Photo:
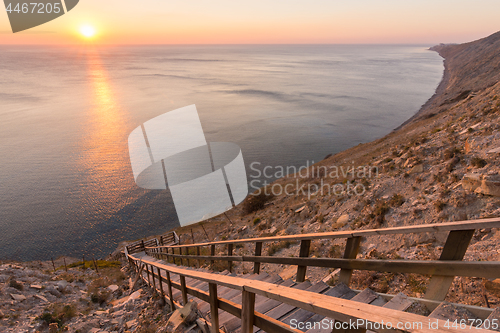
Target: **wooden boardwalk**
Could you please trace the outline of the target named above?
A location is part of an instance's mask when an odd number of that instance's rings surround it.
[[[227,270],[218,274],[225,276],[239,277],[251,280],[265,282],[287,287],[298,290],[302,290],[331,297],[373,305],[383,308],[422,315],[422,307],[417,306],[419,302],[401,293],[388,300],[368,288],[360,292],[354,291],[342,282],[333,287],[331,287],[323,282],[313,283],[307,281],[298,283],[291,280],[284,280],[278,275],[270,275],[266,273],[241,275],[230,274]],[[259,295],[255,299],[255,311],[281,322],[293,328],[298,328],[298,323],[301,323],[299,331],[311,333],[328,333],[332,332],[331,328],[326,329],[321,327],[321,323],[332,325],[335,320],[298,307]],[[426,314],[429,318],[442,319],[445,323],[448,319],[450,328],[456,320],[459,326],[461,321],[469,324],[474,320],[477,324],[485,322],[492,323],[500,321],[500,311],[486,311],[490,313],[487,318],[479,318],[464,306],[443,302],[433,311]],[[241,332],[241,319],[236,317],[231,314],[219,309],[218,314],[220,329],[226,332]],[[226,287],[222,287],[217,289],[217,297],[242,305],[242,291]],[[189,294],[186,299],[197,302],[200,313],[206,318],[212,317],[210,304]],[[186,286],[207,292],[209,288],[209,282],[187,277],[185,281]],[[158,263],[175,268],[179,267],[149,256],[144,252],[134,254],[135,258],[141,261],[149,261]],[[175,290],[172,295],[174,302],[180,305],[184,303],[181,290]],[[171,274],[170,279],[175,284],[181,284],[181,276],[176,274]],[[210,272],[202,269],[184,268],[196,272]],[[148,281],[147,273],[143,271],[142,275],[143,281]],[[157,278],[154,283],[156,290],[161,289]],[[254,325],[253,332],[265,332]],[[162,277],[166,278],[166,274],[162,273]],[[428,321],[422,324],[428,325]],[[486,332],[482,330],[478,332]]]
[[[480,220],[361,231],[309,234],[236,240],[195,244],[177,244],[161,245],[159,241],[137,242],[125,249],[125,254],[142,279],[169,301],[172,308],[185,305],[191,298],[197,302],[200,314],[211,323],[211,332],[267,332],[271,333],[292,332],[329,332],[333,331],[358,332],[374,331],[379,332],[397,331],[414,332],[480,332],[500,331],[500,310],[443,302],[455,275],[488,278],[500,278],[500,262],[470,261],[462,262],[464,255],[476,228],[500,228],[500,218]],[[449,233],[439,260],[377,260],[356,259],[361,238],[386,234],[410,234],[429,231]],[[432,275],[424,298],[411,298],[403,294],[393,295],[379,294],[369,289],[358,291],[350,289],[349,285],[353,270],[365,270]],[[310,239],[328,239],[346,238],[345,252],[342,258],[309,258]],[[296,258],[269,256],[261,256],[263,242],[281,241],[284,237],[300,241],[300,256]],[[340,283],[331,287],[322,282],[314,283],[305,280],[307,266],[340,268]],[[284,280],[279,276],[260,272],[260,266],[262,262],[297,266],[296,281]],[[227,262],[227,271],[216,273],[202,269],[182,266],[206,261],[213,263],[217,260]],[[231,272],[233,261],[249,261],[254,263],[254,274],[236,275]],[[255,256],[233,256],[234,243],[255,243]],[[226,247],[227,255],[216,255],[215,249],[217,245]],[[203,246],[210,246],[210,255],[199,255]],[[196,248],[196,255],[189,254],[189,248]],[[357,322],[356,330],[347,324]],[[170,263],[178,261],[181,266]]]

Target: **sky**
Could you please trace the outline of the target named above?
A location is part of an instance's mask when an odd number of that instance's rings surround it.
[[[23,32],[12,33],[6,11],[0,11],[0,44],[78,44],[82,43],[103,44],[339,44],[418,44],[461,43],[485,37],[499,30],[500,1],[496,0],[325,0],[146,0],[139,1],[106,0],[80,0],[79,4],[70,12],[50,22]],[[96,36],[87,39],[79,32],[84,25],[92,26],[96,31]]]

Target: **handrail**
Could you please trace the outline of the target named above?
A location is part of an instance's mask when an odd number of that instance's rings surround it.
[[[432,333],[445,332],[464,332],[463,329],[455,328],[451,325],[446,326],[446,321],[434,319],[432,320],[438,324],[438,328],[428,328],[429,318],[418,315],[362,303],[332,297],[307,291],[276,285],[270,283],[223,275],[196,271],[170,266],[146,259],[139,259],[127,253],[130,263],[139,271],[139,267],[135,263],[140,261],[146,268],[148,283],[156,288],[155,276],[159,283],[161,296],[164,297],[162,281],[166,282],[169,289],[169,300],[173,303],[171,288],[172,286],[182,291],[184,303],[187,303],[187,293],[211,303],[212,332],[218,332],[218,309],[220,308],[233,314],[242,319],[242,333],[252,333],[254,325],[265,330],[271,325],[276,325],[276,332],[299,332],[289,327],[255,311],[255,295],[259,295],[310,311],[338,321],[345,322],[355,321],[361,327],[380,332],[390,331],[386,327],[369,326],[369,323],[390,323],[395,328],[398,323],[410,323],[411,328],[404,327],[403,331]],[[217,286],[223,286],[241,291],[243,295],[242,305],[240,306],[217,296]],[[209,283],[209,294],[198,289],[186,286],[185,279],[187,277]],[[170,274],[176,274],[180,276],[181,284],[174,284],[170,279]],[[150,274],[148,266],[151,268],[152,285],[150,281]],[[413,323],[422,323],[422,326],[415,327]],[[165,271],[166,278],[161,274],[161,270]],[[154,266],[157,270],[157,274],[153,271]],[[486,332],[494,332],[487,330],[482,330]]]
[[[466,277],[489,278],[496,278],[500,277],[500,261],[489,261],[459,262],[451,260],[446,261],[436,260],[425,260],[420,261],[404,260],[361,259],[314,258],[286,257],[258,256],[213,256],[182,255],[168,254],[169,257],[185,259],[206,260],[213,260],[266,263],[318,267],[337,268],[355,270],[363,270],[398,273],[415,273],[423,275],[460,276]]]
[[[469,244],[476,229],[500,228],[500,218],[490,218],[477,220],[389,228],[364,230],[320,233],[244,239],[170,246],[144,247],[146,253],[159,258],[173,259],[180,258],[182,264],[183,259],[192,260],[207,260],[213,264],[215,260],[228,262],[227,270],[231,271],[233,261],[254,262],[254,273],[259,273],[261,263],[297,265],[296,282],[304,282],[308,266],[318,267],[341,268],[339,280],[349,286],[353,270],[363,270],[398,273],[415,273],[423,275],[431,275],[432,278],[425,295],[425,299],[440,301],[444,300],[455,276],[479,277],[484,278],[500,278],[500,262],[469,261],[461,262],[466,252]],[[392,234],[403,234],[427,232],[444,232],[449,231],[448,238],[438,261],[423,260],[419,261],[403,260],[384,260],[356,259],[362,237]],[[343,258],[308,258],[312,239],[336,239],[346,238],[346,243]],[[299,257],[293,257],[261,256],[263,242],[285,241],[300,241],[300,250]],[[255,243],[255,256],[233,256],[233,244]],[[227,255],[215,255],[215,245],[227,245]],[[201,255],[200,246],[210,246],[210,255]],[[197,255],[190,255],[187,250],[192,247],[197,249]],[[178,249],[179,254],[175,254],[174,250]]]
[[[423,232],[438,232],[477,229],[500,228],[500,218],[489,218],[487,219],[481,219],[465,221],[452,222],[429,224],[378,229],[370,229],[354,231],[346,231],[328,232],[308,234],[275,236],[267,237],[229,240],[190,244],[186,244],[170,246],[161,246],[158,248],[179,248],[203,246],[246,243],[260,242],[283,241],[287,240],[292,241],[322,239],[349,238],[367,236],[372,236],[392,234],[425,233]]]

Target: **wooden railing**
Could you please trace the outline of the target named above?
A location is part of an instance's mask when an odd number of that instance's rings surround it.
[[[212,263],[216,260],[227,262],[227,269],[231,272],[233,261],[254,262],[254,273],[259,273],[261,263],[297,265],[296,282],[304,282],[308,267],[318,267],[341,268],[339,280],[349,286],[353,270],[364,270],[384,272],[413,273],[432,276],[424,297],[426,300],[440,301],[444,300],[455,276],[487,278],[500,278],[500,262],[474,261],[461,262],[466,252],[475,230],[496,228],[500,228],[500,218],[492,218],[478,220],[378,229],[333,232],[231,240],[203,243],[166,246],[144,246],[147,254],[169,261],[182,260],[194,260],[206,260]],[[393,260],[371,259],[356,259],[362,237],[396,234],[413,234],[427,232],[449,232],[439,260]],[[310,245],[312,240],[325,239],[340,239],[346,239],[345,251],[342,258],[309,258]],[[299,257],[262,256],[262,246],[264,242],[288,241],[300,241],[300,248]],[[233,256],[233,250],[234,244],[255,243],[255,256]],[[226,246],[227,256],[216,256],[216,246]],[[210,255],[200,255],[203,247],[210,247]],[[189,254],[189,248],[196,248],[196,255]],[[437,306],[438,302],[432,302],[430,310]]]
[[[128,244],[126,247],[127,253],[130,254],[141,252],[145,251],[147,247],[148,248],[160,246],[180,244],[180,240],[178,236],[175,231],[173,231],[159,237],[159,239],[155,238],[144,241],[145,240],[141,240]]]
[[[267,332],[280,333],[300,333],[301,331],[263,314],[255,311],[255,300],[257,295],[291,305],[326,317],[344,323],[355,323],[356,332],[363,332],[367,329],[378,332],[388,332],[398,328],[403,328],[395,331],[439,333],[444,332],[459,332],[470,331],[448,325],[446,321],[433,319],[434,326],[429,328],[429,319],[423,316],[324,295],[302,290],[244,278],[202,272],[159,263],[154,261],[139,258],[135,255],[126,253],[131,266],[135,268],[138,275],[162,297],[169,301],[171,309],[184,305],[188,302],[188,294],[210,304],[210,328],[212,333],[219,333],[219,308],[241,319],[241,333],[253,333],[253,325]],[[218,296],[217,291],[221,287],[239,290],[242,294],[242,305],[238,304]],[[209,286],[208,292],[191,286],[186,283],[186,278],[207,282]],[[182,304],[174,302],[172,288],[180,290],[182,294]],[[174,282],[170,276],[178,274],[180,283]],[[169,294],[165,295],[164,283]],[[481,332],[494,332],[487,330],[481,330]],[[379,325],[385,322],[385,326]],[[341,331],[352,331],[347,329]],[[144,271],[147,277],[143,276]]]

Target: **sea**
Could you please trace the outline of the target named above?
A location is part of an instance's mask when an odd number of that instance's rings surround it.
[[[61,256],[102,258],[116,249],[119,242],[163,233],[177,226],[178,222],[171,198],[166,191],[141,189],[135,184],[130,164],[127,143],[129,133],[149,119],[184,106],[196,104],[207,142],[234,142],[241,147],[249,179],[268,180],[253,174],[265,167],[298,167],[322,160],[327,155],[382,137],[411,117],[433,94],[443,75],[443,59],[436,53],[428,50],[429,45],[261,45],[75,46],[5,46],[0,46],[0,259],[27,260],[47,260]]]

